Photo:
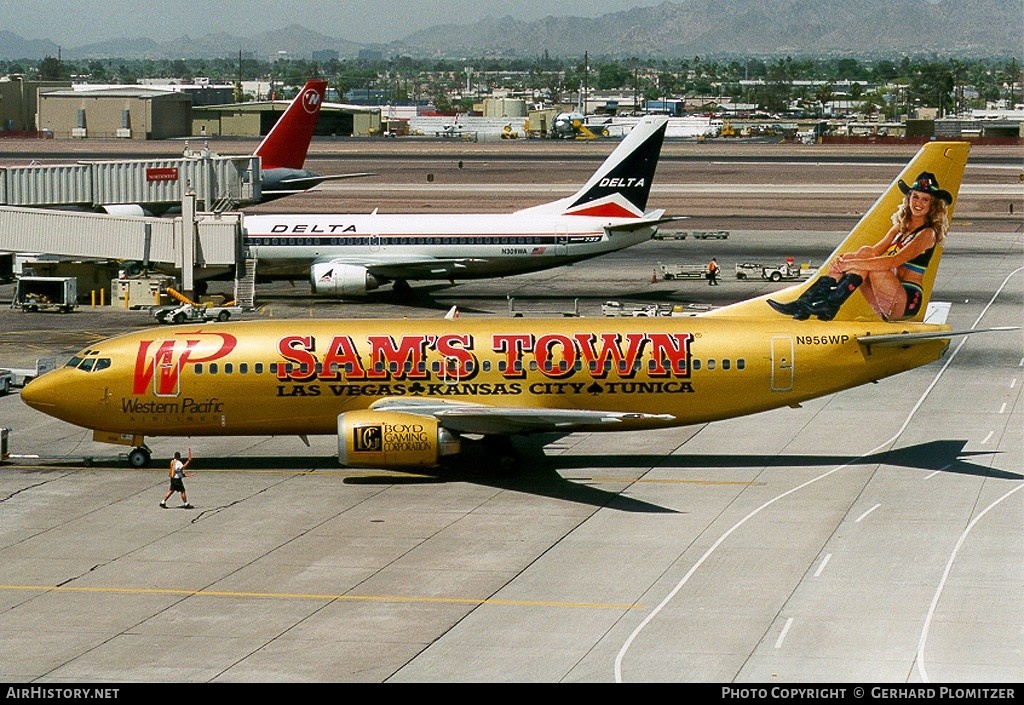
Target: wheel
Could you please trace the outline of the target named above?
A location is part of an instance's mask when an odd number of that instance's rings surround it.
[[[773,272],[770,277],[771,281],[776,282],[780,281],[782,277],[780,273],[778,272]]]
[[[229,320],[230,316],[230,312],[225,310],[218,313],[217,320],[220,322],[225,322]]]
[[[174,323],[179,324],[184,323],[186,319],[185,313],[179,312],[174,315],[172,319]]]
[[[673,274],[668,274],[667,272],[664,276],[664,279],[667,280],[672,280],[675,278]]]
[[[6,396],[9,392],[10,389],[9,384],[10,384],[9,380],[5,378],[6,379],[0,380],[0,396]]]
[[[745,280],[747,278],[745,273],[740,272],[736,274],[737,279],[741,280]]]
[[[484,452],[492,463],[491,467],[498,476],[505,477],[513,476],[519,473],[522,467],[522,459],[519,453],[508,436],[487,436],[482,439]]]
[[[128,456],[128,460],[131,467],[136,468],[143,468],[148,467],[151,458],[151,454],[149,450],[145,448],[137,447],[130,452]]]

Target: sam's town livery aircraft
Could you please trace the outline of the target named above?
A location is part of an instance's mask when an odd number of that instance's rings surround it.
[[[272,320],[151,329],[108,339],[78,353],[62,368],[39,377],[24,388],[21,399],[37,410],[94,431],[95,440],[134,446],[128,461],[141,468],[151,459],[144,436],[336,434],[341,464],[377,468],[433,467],[459,452],[465,436],[492,441],[496,464],[512,470],[516,459],[508,441],[513,434],[646,429],[702,423],[788,406],[890,376],[937,360],[956,333],[943,323],[923,323],[942,249],[938,244],[923,275],[921,307],[908,319],[888,321],[876,314],[861,291],[845,290],[833,311],[810,306],[815,315],[790,315],[807,296],[837,297],[825,270],[809,282],[692,317],[625,319]],[[928,143],[834,252],[833,257],[879,241],[908,184],[942,184],[952,206],[958,192],[969,149],[966,143]]]
[[[647,117],[637,124],[575,195],[508,214],[386,214],[312,215],[249,215],[244,218],[248,256],[257,260],[258,276],[263,279],[294,279],[309,276],[314,294],[348,297],[359,296],[390,282],[399,293],[409,291],[408,280],[463,280],[525,273],[566,265],[644,242],[652,238],[658,225],[674,218],[663,218],[664,210],[645,211],[666,128],[667,117]]]

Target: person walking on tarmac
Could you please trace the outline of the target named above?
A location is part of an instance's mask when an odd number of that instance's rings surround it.
[[[719,285],[717,280],[719,272],[719,267],[716,258],[712,258],[707,267],[707,278],[710,286]]]
[[[179,508],[191,509],[192,505],[187,501],[186,490],[182,478],[190,476],[184,471],[192,461],[192,452],[189,447],[187,460],[182,461],[180,452],[175,452],[174,457],[170,464],[169,470],[170,486],[168,492],[160,503],[160,508],[167,508],[166,502],[175,491],[180,493],[182,503]]]

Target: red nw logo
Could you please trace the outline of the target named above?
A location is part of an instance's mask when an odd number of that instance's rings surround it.
[[[303,93],[302,102],[303,106],[307,113],[312,114],[316,113],[317,110],[321,101],[319,94],[314,90],[310,90]]]
[[[205,363],[219,359],[230,353],[238,343],[236,337],[227,333],[203,332],[182,333],[179,337],[160,341],[152,340],[143,340],[139,343],[133,379],[133,395],[146,394],[151,389],[157,395],[172,395],[177,392],[180,378],[180,373],[186,364]]]

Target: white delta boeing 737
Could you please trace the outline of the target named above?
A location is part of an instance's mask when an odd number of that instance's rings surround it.
[[[250,258],[257,259],[257,276],[267,279],[296,279],[309,275],[314,294],[356,298],[389,283],[400,293],[409,291],[409,280],[464,280],[512,275],[563,266],[651,240],[659,224],[675,219],[664,217],[664,210],[645,210],[668,122],[664,117],[646,117],[637,124],[580,190],[568,197],[508,214],[389,214],[302,215],[290,214],[245,216],[246,246]]]

